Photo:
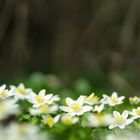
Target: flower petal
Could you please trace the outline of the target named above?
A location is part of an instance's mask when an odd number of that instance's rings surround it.
[[[120,115],[120,113],[116,111],[113,111],[113,116],[115,117],[119,117]]]
[[[46,90],[44,89],[42,89],[39,93],[40,96],[45,96]]]
[[[79,102],[84,102],[85,97],[81,95],[77,100]]]
[[[113,92],[112,95],[112,97],[117,98],[118,98],[117,92]]]
[[[91,106],[83,106],[83,112],[87,112],[92,110],[94,108]]]
[[[63,111],[66,112],[70,112],[71,111],[69,107],[63,106],[58,107]]]
[[[121,125],[119,125],[120,130],[121,129],[124,129],[125,128],[125,124]]]
[[[131,123],[135,120],[132,119],[127,119],[126,121],[126,125],[132,124]]]
[[[126,109],[124,112],[123,110],[122,117],[126,120],[128,116],[128,111]]]
[[[109,127],[109,129],[113,129],[113,128],[117,127],[117,124],[111,124]]]
[[[118,98],[120,101],[124,100],[125,98],[125,96],[122,96]]]
[[[75,101],[70,98],[68,96],[66,99],[66,104],[69,106],[71,106],[74,102]]]
[[[57,123],[59,121],[60,117],[60,115],[58,115],[54,117],[54,123]]]

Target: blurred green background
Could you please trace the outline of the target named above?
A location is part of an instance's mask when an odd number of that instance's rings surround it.
[[[0,0],[0,83],[17,83],[22,81],[28,86],[38,89],[45,87],[53,91],[59,91],[70,94],[74,91],[80,94],[88,93],[93,91],[105,93],[112,92],[113,90],[118,91],[123,94],[139,94],[140,88],[139,84],[140,78],[140,0],[61,0]]]

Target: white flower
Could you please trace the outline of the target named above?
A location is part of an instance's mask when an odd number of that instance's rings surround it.
[[[113,111],[114,122],[109,126],[109,129],[114,129],[112,128],[119,127],[120,129],[124,129],[126,125],[128,125],[133,122],[133,119],[128,119],[128,113],[129,115],[128,111],[124,110],[126,111],[122,111],[124,112],[121,114],[118,112],[117,111]]]
[[[97,95],[96,97],[94,93],[92,93],[92,94],[88,96],[84,96],[85,98],[84,99],[84,103],[88,104],[89,105],[97,104],[99,100],[99,97]]]
[[[4,83],[1,87],[0,85],[0,99],[4,99],[9,97],[13,95],[12,92],[13,90],[12,89],[10,90],[6,89],[6,85]]]
[[[60,97],[58,95],[54,95],[48,102],[48,104],[52,104],[58,101],[60,101]]]
[[[109,114],[96,114],[90,113],[89,115],[88,113],[87,121],[88,119],[87,123],[85,123],[86,126],[93,127],[106,126],[110,125],[113,121],[112,116]]]
[[[18,114],[19,112],[19,108],[15,101],[11,99],[7,99],[3,100],[0,100],[0,120],[4,119],[11,115]]]
[[[63,123],[63,124],[67,125],[71,125],[77,123],[79,120],[79,118],[74,116],[72,116],[69,114],[64,114],[63,116],[62,114],[61,120]]]
[[[44,116],[42,116],[43,120],[42,118],[42,123],[45,125],[49,125],[47,126],[51,127],[56,123],[59,121],[60,117],[60,115],[58,115],[53,118],[52,116],[48,115]]]
[[[29,111],[31,115],[35,115],[44,114],[50,114],[55,113],[58,109],[59,108],[57,104],[51,105],[51,106],[47,104],[43,104],[45,105],[42,105],[37,108],[31,108]]]
[[[12,91],[15,96],[15,100],[19,100],[19,99],[23,100],[27,98],[27,96],[33,91],[29,88],[26,89],[23,83],[21,83],[16,87],[12,85],[11,88]]]
[[[113,106],[117,105],[122,104],[125,97],[124,96],[118,97],[117,93],[115,92],[114,91],[110,97],[106,95],[103,95],[103,100],[102,98],[101,103],[111,105],[109,106]]]
[[[104,108],[104,104],[100,104],[102,105],[96,105],[93,110],[94,112],[101,113],[102,112]]]
[[[7,138],[3,140],[37,140],[41,139],[42,140],[47,140],[40,135],[43,134],[39,132],[39,128],[37,126],[30,124],[25,124],[11,123],[10,126],[7,126],[4,131],[5,131],[6,137]]]
[[[132,104],[138,104],[140,102],[140,98],[136,96],[132,97],[129,98],[130,104],[134,105]]]
[[[73,116],[76,115],[80,115],[84,114],[84,113],[92,110],[92,107],[87,105],[83,105],[84,101],[84,96],[80,96],[77,100],[74,100],[68,97],[66,98],[66,102],[67,106],[60,106],[60,109],[66,112],[67,112]]]
[[[37,108],[47,103],[49,103],[49,102],[53,96],[53,94],[49,94],[45,95],[46,91],[44,89],[40,91],[39,94],[36,94],[32,92],[27,98],[28,101],[33,104],[33,107]]]
[[[132,112],[129,113],[134,117],[131,118],[135,119],[140,118],[140,107],[136,108],[138,109],[132,109]]]

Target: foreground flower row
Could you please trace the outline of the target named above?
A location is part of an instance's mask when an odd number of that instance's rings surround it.
[[[125,96],[118,97],[118,94],[114,91],[111,96],[105,95],[101,98],[101,99],[93,93],[92,94],[88,96],[84,95],[79,96],[77,100],[74,100],[69,97],[67,97],[64,104],[62,105],[60,98],[58,95],[48,94],[47,95],[45,89],[41,90],[37,95],[31,88],[25,88],[24,84],[20,83],[17,87],[12,85],[9,89],[7,89],[5,84],[1,86],[0,87],[0,121],[7,119],[8,117],[12,115],[21,116],[28,115],[29,120],[27,121],[31,120],[35,115],[39,121],[40,122],[44,125],[48,125],[50,127],[54,126],[55,124],[59,122],[65,125],[70,125],[78,123],[83,127],[98,127],[102,126],[107,127],[110,129],[112,129],[116,127],[123,129],[128,125],[135,121],[136,119],[140,118],[140,107],[138,106],[136,108],[125,110],[121,113],[115,110],[115,106],[119,105],[124,103]],[[139,104],[140,100],[140,98],[138,97],[132,97],[134,98],[129,98],[130,104]],[[25,103],[28,103],[28,105],[25,109]],[[22,105],[21,102],[25,102]]]

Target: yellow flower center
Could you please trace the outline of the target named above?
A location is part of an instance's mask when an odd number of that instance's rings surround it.
[[[41,106],[40,105],[39,110],[43,113],[45,113],[48,109],[49,106],[46,104]]]
[[[132,98],[132,101],[136,102],[138,98],[137,97],[133,97],[135,98]]]
[[[69,107],[75,112],[79,111],[80,107],[79,103],[74,103]]]
[[[3,91],[1,94],[2,97],[6,97],[7,95],[7,91]]]
[[[71,125],[72,123],[72,119],[73,118],[64,116],[63,118],[62,116],[62,122],[66,125]]]
[[[88,102],[95,103],[99,100],[99,97],[98,96],[94,96],[90,97],[89,95],[89,97],[85,96],[85,100]]]
[[[113,97],[111,97],[109,98],[112,103],[116,103],[117,101],[117,99]]]
[[[38,95],[37,96],[36,94],[35,99],[38,103],[43,103],[44,99],[42,96]]]
[[[139,101],[138,97],[134,96],[136,97],[130,98],[130,103],[133,104],[137,104]]]
[[[96,119],[100,125],[101,123],[102,125],[103,119],[103,115],[99,114],[96,115]]]
[[[49,127],[53,126],[54,122],[53,118],[52,117],[48,117],[47,119],[43,121],[44,124],[49,126]]]
[[[19,94],[25,94],[25,88],[18,88],[17,91]]]
[[[136,109],[135,112],[137,115],[140,115],[140,109]]]
[[[120,117],[116,117],[116,121],[119,123],[122,123],[124,120],[122,116],[118,116]]]

